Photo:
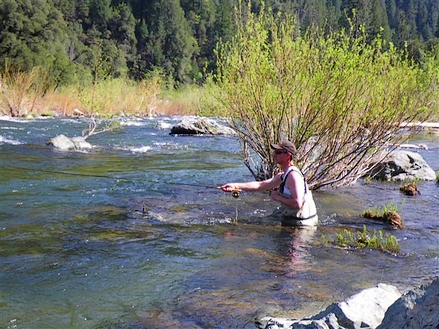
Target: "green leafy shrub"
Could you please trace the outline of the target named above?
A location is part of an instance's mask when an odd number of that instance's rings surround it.
[[[232,124],[243,144],[245,163],[256,179],[270,178],[277,170],[270,148],[270,143],[285,139],[292,141],[298,150],[297,163],[306,175],[310,187],[315,189],[330,185],[335,187],[349,184],[366,175],[370,168],[370,164],[383,158],[388,145],[410,136],[398,134],[402,126],[410,130],[409,123],[427,120],[438,107],[437,95],[439,77],[431,64],[424,69],[415,65],[391,44],[386,44],[379,36],[370,44],[366,34],[343,31],[326,35],[317,30],[310,30],[302,37],[297,23],[293,17],[274,15],[268,10],[261,10],[260,16],[252,15],[250,8],[239,8],[237,14],[237,33],[231,42],[220,45],[217,52],[219,72],[217,78],[222,91],[219,97]]]
[[[332,242],[338,246],[344,248],[365,248],[376,249],[388,252],[395,253],[400,253],[401,247],[398,241],[395,236],[385,233],[381,230],[377,231],[369,231],[365,224],[362,231],[352,232],[346,229],[341,233],[336,235],[335,239]]]

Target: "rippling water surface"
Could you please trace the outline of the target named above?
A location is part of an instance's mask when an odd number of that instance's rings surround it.
[[[237,200],[215,188],[226,181],[250,180],[251,176],[241,161],[239,141],[232,137],[186,137],[169,135],[170,127],[182,118],[124,119],[120,131],[92,136],[88,140],[95,147],[87,152],[60,151],[46,145],[49,139],[58,135],[77,136],[89,125],[85,119],[70,119],[0,120],[0,237],[1,273],[0,328],[255,328],[254,319],[265,315],[296,317],[312,315],[332,302],[344,299],[352,294],[381,282],[396,285],[403,293],[412,286],[428,282],[431,277],[439,275],[439,186],[434,182],[419,182],[421,196],[409,197],[400,193],[398,184],[360,182],[349,188],[319,191],[315,195],[321,223],[316,230],[283,228],[266,217],[276,208],[265,193],[243,193]],[[362,229],[365,223],[369,229],[382,229],[396,236],[400,242],[403,255],[397,256],[373,250],[343,250],[323,243],[325,237],[331,237],[345,229]],[[390,202],[397,203],[405,224],[404,230],[393,230],[360,217],[361,212],[370,206],[382,207]],[[424,134],[415,142],[428,144],[429,150],[418,150],[434,170],[439,170],[438,135]]]

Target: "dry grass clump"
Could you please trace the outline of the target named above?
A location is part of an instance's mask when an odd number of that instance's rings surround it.
[[[216,87],[212,83],[208,83],[204,86],[192,85],[179,88],[167,87],[160,73],[154,74],[139,82],[127,79],[119,79],[103,80],[95,84],[84,86],[76,85],[54,88],[48,84],[47,77],[42,70],[36,68],[30,72],[22,72],[7,70],[0,75],[1,98],[0,103],[0,114],[17,117],[31,115],[49,115],[72,116],[79,113],[89,116],[115,116],[124,115],[145,116],[168,115],[214,115],[220,112],[218,103],[214,95]]]
[[[385,206],[380,209],[376,208],[370,208],[366,210],[362,214],[364,218],[380,221],[386,224],[392,225],[392,226],[400,228],[404,227],[404,224],[398,212],[395,204],[392,203],[386,206]]]
[[[421,193],[418,188],[417,183],[416,181],[412,181],[400,186],[400,191],[407,195],[411,196],[420,195]]]
[[[40,103],[43,96],[50,88],[47,72],[37,67],[28,72],[24,72],[6,67],[4,71],[0,73],[0,90],[1,94],[0,103],[0,114],[14,116],[24,116],[35,111],[41,106]]]

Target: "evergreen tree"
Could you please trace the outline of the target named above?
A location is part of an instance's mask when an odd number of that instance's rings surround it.
[[[68,58],[68,37],[67,26],[60,13],[54,6],[52,1],[38,0],[31,1],[21,0],[2,0],[0,7],[0,67],[4,68],[7,62],[18,69],[28,71],[34,67],[39,66],[47,70],[53,82],[58,83],[64,83],[73,79],[75,70]]]
[[[181,8],[179,0],[157,0],[154,4],[151,17],[148,23],[149,27],[148,58],[146,58],[149,62],[151,69],[156,66],[162,67],[168,75],[171,75],[176,81],[185,82],[193,78],[190,73],[193,71],[192,60],[198,53],[197,43],[191,32],[191,29],[184,15],[183,9]]]
[[[208,64],[208,62],[213,60],[213,50],[215,46],[214,34],[215,22],[215,3],[211,0],[199,0],[195,1],[191,0],[181,0],[181,5],[192,31],[192,34],[196,39],[199,50],[199,54],[194,58],[193,75],[199,80],[203,77],[201,72]]]
[[[109,28],[111,32],[111,39],[114,40],[117,46],[126,60],[129,64],[129,67],[133,67],[134,63],[136,59],[137,43],[137,39],[135,34],[136,22],[131,10],[124,2],[114,7],[109,24]]]

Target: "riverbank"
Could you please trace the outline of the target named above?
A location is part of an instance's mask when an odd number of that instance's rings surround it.
[[[402,122],[401,127],[411,127],[420,128],[428,130],[439,130],[439,122],[423,122],[421,123],[403,123]]]

